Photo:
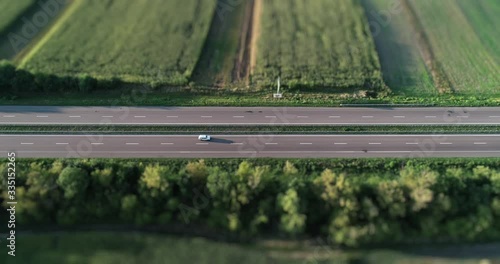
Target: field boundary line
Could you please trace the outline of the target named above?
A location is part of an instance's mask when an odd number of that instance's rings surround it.
[[[81,0],[69,0],[64,9],[59,15],[47,31],[40,38],[37,42],[32,44],[34,46],[28,47],[29,50],[20,53],[21,55],[20,57],[15,59],[15,61],[19,61],[18,66],[23,69],[25,65],[45,44],[61,27],[81,5],[84,2]]]
[[[429,39],[427,35],[424,27],[418,16],[417,12],[409,0],[402,0],[401,2],[404,9],[408,15],[408,18],[410,22],[410,25],[414,27],[415,35],[415,39],[419,50],[426,66],[432,77],[435,86],[441,94],[454,93],[455,91],[449,78],[444,70],[441,66],[439,61],[436,58]]]

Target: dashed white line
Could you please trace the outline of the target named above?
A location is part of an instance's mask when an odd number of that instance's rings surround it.
[[[489,116],[489,118],[500,118],[500,116]]]
[[[233,118],[244,118],[244,116],[233,116]]]
[[[312,143],[300,143],[300,145],[312,145]]]
[[[440,145],[451,145],[454,143],[445,142],[441,142]]]
[[[334,143],[334,145],[346,145],[349,143]]]
[[[369,143],[369,145],[381,145],[383,143]]]
[[[35,116],[38,118],[47,118],[49,116]]]
[[[406,143],[406,145],[417,145],[420,143],[415,143],[410,142]]]
[[[68,116],[71,118],[81,118],[81,116]]]
[[[276,118],[276,116],[265,116],[265,118]]]
[[[475,142],[474,145],[487,145],[487,143],[485,142]]]
[[[167,116],[167,118],[178,118],[178,116]]]
[[[212,116],[200,116],[203,118],[212,118]]]
[[[126,143],[126,145],[139,145],[139,143]]]
[[[469,116],[456,116],[459,118],[469,118]]]
[[[243,143],[231,143],[231,145],[243,145]]]
[[[329,116],[329,118],[340,118],[340,116]]]
[[[34,145],[34,143],[21,143],[21,145]]]
[[[133,116],[136,118],[146,118],[146,116]]]
[[[437,118],[437,116],[425,116],[425,118]]]
[[[394,118],[406,118],[406,116],[394,116]]]
[[[308,116],[297,116],[297,118],[308,118]]]
[[[161,143],[161,145],[174,145],[174,143]]]
[[[374,118],[374,116],[362,116],[362,118]]]
[[[91,145],[104,145],[104,143],[91,143]]]
[[[209,143],[196,143],[196,145],[209,145]]]
[[[104,118],[113,118],[113,116],[101,116]]]
[[[4,115],[3,117],[8,118],[12,118],[16,116],[12,115]]]
[[[278,145],[278,143],[265,143],[265,145]]]
[[[56,143],[56,145],[68,145],[68,143]]]

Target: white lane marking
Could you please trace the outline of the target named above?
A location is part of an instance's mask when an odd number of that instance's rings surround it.
[[[161,145],[174,145],[174,143],[161,143]]]
[[[334,143],[334,145],[346,145],[349,143]]]
[[[139,145],[139,143],[126,143],[126,145]]]
[[[265,145],[278,145],[278,143],[265,143]]]
[[[425,116],[425,118],[437,118],[437,116]]]
[[[146,118],[146,116],[133,116],[136,118]]]
[[[469,116],[457,116],[457,118],[469,118]]]
[[[276,116],[265,116],[265,118],[276,118]]]
[[[297,118],[308,118],[308,116],[297,116]]]
[[[167,116],[167,118],[178,118],[178,116]]]
[[[445,142],[441,142],[440,145],[451,145],[454,143]]]
[[[300,145],[312,145],[312,143],[300,143]]]
[[[243,145],[243,143],[231,143],[231,145]]]
[[[383,143],[369,143],[369,145],[381,145]]]
[[[8,118],[12,118],[16,116],[12,115],[4,115],[3,117]]]
[[[487,145],[487,143],[485,142],[475,142],[474,145]]]
[[[201,116],[201,118],[212,118],[212,116]]]
[[[38,118],[47,118],[49,116],[35,116]]]
[[[233,116],[233,118],[244,118],[244,116]]]
[[[68,116],[71,118],[81,118],[81,116]]]
[[[329,118],[340,118],[340,116],[329,116]]]
[[[104,118],[113,118],[115,116],[101,116]]]
[[[209,143],[196,143],[196,145],[209,145]]]
[[[491,118],[500,118],[500,116],[488,116]]]
[[[105,143],[91,143],[91,145],[103,145]]]
[[[56,143],[56,145],[68,145],[68,143]]]
[[[21,145],[34,145],[34,143],[21,143]]]
[[[410,142],[406,143],[406,145],[417,145],[420,143],[413,143]]]
[[[374,116],[362,116],[362,118],[374,118]]]
[[[394,116],[394,118],[406,118],[406,116]]]

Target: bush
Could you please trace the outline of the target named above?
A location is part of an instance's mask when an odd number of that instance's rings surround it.
[[[16,181],[18,194],[17,216],[22,224],[38,225],[55,222],[69,225],[119,223],[128,224],[166,226],[182,224],[188,227],[200,226],[208,230],[225,230],[227,235],[238,235],[248,239],[257,235],[302,236],[324,236],[337,245],[356,246],[375,243],[395,243],[421,241],[479,241],[500,239],[500,159],[423,159],[417,160],[397,159],[283,160],[279,159],[231,160],[158,160],[153,161],[44,159],[40,160],[18,160],[18,177]],[[0,183],[3,200],[7,197],[6,181]],[[6,163],[0,163],[0,172],[6,174]]]

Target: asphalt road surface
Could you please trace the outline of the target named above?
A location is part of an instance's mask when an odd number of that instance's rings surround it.
[[[16,152],[18,157],[97,157],[108,158],[113,157],[128,158],[151,157],[225,158],[238,157],[280,157],[287,158],[298,157],[302,158],[313,157],[500,157],[500,135],[264,135],[214,135],[212,142],[199,142],[196,135],[169,136],[143,135],[108,135],[104,136],[98,135],[0,135],[0,155],[7,157],[6,153],[12,151]]]
[[[264,107],[111,107],[60,107],[0,106],[0,124],[23,125],[144,125],[282,125],[421,125],[500,125],[500,107],[480,108],[302,108]]]

